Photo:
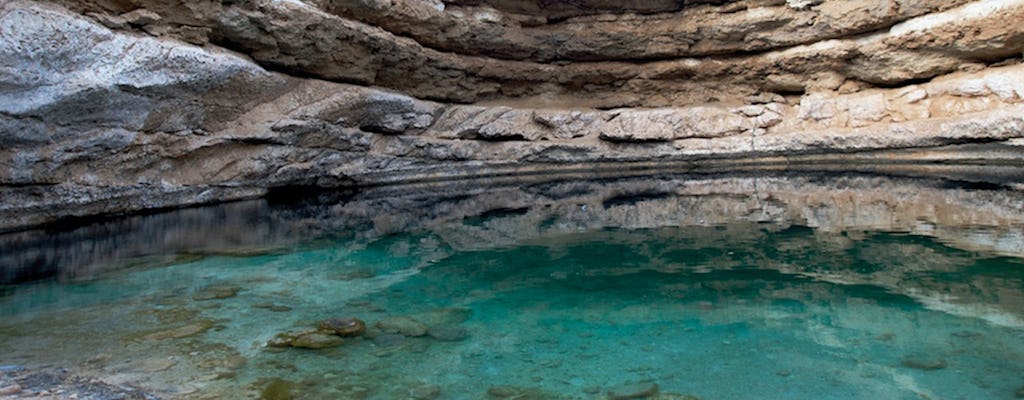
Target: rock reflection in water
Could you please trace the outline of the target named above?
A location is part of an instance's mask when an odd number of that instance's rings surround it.
[[[834,241],[867,230],[901,232],[933,237],[960,249],[992,251],[1013,256],[1024,255],[1024,192],[1002,186],[960,187],[963,183],[934,178],[926,179],[816,175],[762,176],[671,176],[609,180],[544,181],[481,185],[428,185],[369,189],[356,194],[317,194],[295,203],[254,200],[126,218],[75,227],[40,229],[0,235],[0,283],[13,283],[53,276],[71,280],[88,278],[104,270],[133,265],[127,260],[144,256],[173,256],[167,262],[180,261],[182,256],[225,255],[243,256],[284,250],[317,237],[346,237],[364,241],[394,233],[431,231],[456,250],[512,245],[526,239],[612,227],[629,229],[677,226],[705,226],[747,223],[808,226]]]
[[[1017,190],[947,181],[859,176],[796,175],[782,176],[713,175],[594,181],[581,180],[455,188],[425,185],[414,190],[383,187],[348,195],[323,194],[299,202],[252,201],[131,218],[55,232],[33,231],[5,235],[3,259],[8,282],[54,273],[63,279],[6,285],[0,304],[0,364],[59,365],[112,384],[136,386],[172,399],[263,398],[599,398],[607,394],[642,394],[658,398],[839,398],[1007,397],[1020,385],[1024,315],[1024,268],[1020,239],[1024,222],[1024,195]]]

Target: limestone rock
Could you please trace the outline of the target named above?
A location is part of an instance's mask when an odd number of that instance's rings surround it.
[[[889,7],[886,2],[827,0],[758,1],[753,3],[696,0],[655,2],[588,0],[581,2],[458,0],[194,2],[187,5],[149,0],[123,2],[10,0],[0,6],[0,229],[16,229],[74,217],[114,214],[258,197],[289,187],[340,188],[574,170],[621,171],[619,163],[707,165],[709,160],[756,162],[762,157],[783,157],[790,161],[812,154],[839,159],[855,153],[931,148],[959,143],[1020,141],[1024,67],[1019,62],[1024,46],[1024,3],[1017,1],[922,0]]]
[[[434,121],[434,108],[427,103],[416,101],[406,96],[382,93],[369,94],[357,107],[358,126],[363,130],[388,134],[397,134],[415,130],[421,130],[431,126]]]
[[[636,111],[621,111],[606,123],[600,138],[611,141],[643,142],[648,141],[667,141],[688,138],[710,138],[734,135],[752,129],[754,125],[746,118],[720,109],[708,107],[689,107],[691,108]]]

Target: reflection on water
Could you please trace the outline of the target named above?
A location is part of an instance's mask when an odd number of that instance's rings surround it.
[[[1024,193],[1001,185],[970,185],[938,179],[904,179],[869,176],[738,176],[734,175],[536,183],[485,187],[423,187],[408,191],[385,188],[297,203],[254,201],[140,217],[50,232],[21,232],[0,237],[4,276],[7,284],[0,302],[0,364],[61,365],[111,383],[137,385],[169,398],[445,398],[602,398],[656,391],[660,399],[861,398],[912,399],[1013,398],[1024,382]],[[305,348],[266,346],[279,333],[312,329],[329,317],[355,317],[368,323],[366,334],[353,338],[305,336]]]

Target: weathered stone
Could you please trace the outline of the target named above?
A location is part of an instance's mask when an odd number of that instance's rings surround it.
[[[143,25],[147,25],[161,20],[160,15],[152,11],[145,9],[136,9],[136,10],[120,15],[120,18],[130,24],[139,26]]]
[[[426,103],[417,101],[407,96],[385,93],[369,94],[355,110],[359,113],[354,117],[357,119],[359,128],[368,131],[389,134],[398,134],[416,130],[421,130],[431,126],[434,121],[433,113],[436,111]]]
[[[358,186],[444,180],[608,165],[612,163],[690,162],[820,154],[841,157],[858,152],[941,146],[952,143],[1005,141],[1019,138],[1024,68],[1018,62],[1024,43],[1020,26],[1024,5],[1017,1],[922,0],[889,7],[886,2],[826,0],[758,1],[750,4],[704,0],[644,3],[597,0],[543,5],[537,1],[345,1],[203,2],[189,5],[143,0],[129,3],[13,0],[0,4],[0,172],[0,230],[29,226],[71,217],[139,211],[262,196],[273,188]]]
[[[750,129],[754,126],[748,119],[721,109],[706,107],[693,107],[689,108],[637,111],[622,110],[605,124],[601,133],[601,139],[613,141],[643,142],[648,141],[667,141],[688,138],[709,138],[733,135]]]

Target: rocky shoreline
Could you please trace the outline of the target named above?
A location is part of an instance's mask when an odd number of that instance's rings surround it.
[[[853,159],[885,165],[897,156],[900,163],[1022,165],[1021,159],[956,145],[986,142],[1017,155],[1024,141],[1024,33],[1014,21],[1024,14],[1024,1],[921,2],[891,9],[876,1],[765,1],[687,2],[667,9],[642,2],[622,8],[592,0],[577,8],[545,8],[531,2],[405,0],[396,2],[307,1],[200,2],[17,0],[0,5],[0,219],[0,230],[16,230],[69,218],[128,213],[259,197],[281,187],[347,188],[531,174],[632,169],[688,170],[749,164],[846,166]]]

